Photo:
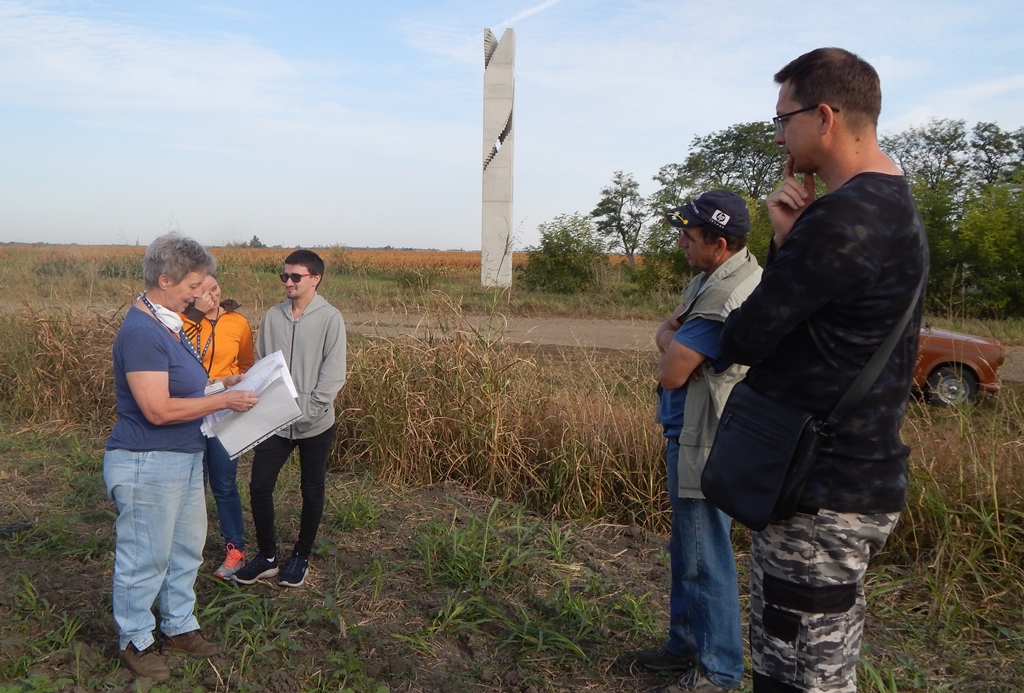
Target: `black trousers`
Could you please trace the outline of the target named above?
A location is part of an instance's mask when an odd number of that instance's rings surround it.
[[[301,478],[300,483],[302,502],[299,534],[295,547],[296,552],[308,558],[311,554],[323,513],[327,462],[336,429],[334,424],[330,429],[313,437],[304,439],[290,439],[274,435],[256,446],[249,489],[255,532],[260,553],[267,556],[276,556],[275,512],[273,496],[279,474],[294,448],[298,446]]]

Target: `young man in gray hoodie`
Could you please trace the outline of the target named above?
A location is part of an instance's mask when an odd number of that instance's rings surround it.
[[[267,311],[260,325],[255,345],[257,359],[276,351],[282,351],[297,390],[302,417],[255,447],[250,486],[251,506],[259,553],[232,577],[239,584],[252,584],[259,579],[277,576],[280,586],[297,587],[303,584],[323,510],[327,460],[336,430],[334,401],[346,378],[346,333],[341,313],[316,292],[324,272],[324,261],[311,250],[297,250],[286,257],[284,273],[280,274],[288,299]],[[296,446],[299,450],[302,504],[299,534],[290,559],[281,567],[276,543],[273,492],[280,471]]]

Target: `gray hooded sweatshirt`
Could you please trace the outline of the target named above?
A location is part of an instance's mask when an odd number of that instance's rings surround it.
[[[261,321],[255,344],[257,357],[261,358],[278,350],[282,351],[298,393],[298,402],[303,417],[276,434],[291,439],[310,438],[326,431],[335,421],[334,401],[346,378],[346,332],[342,315],[318,293],[297,320],[292,319],[291,300],[286,301],[269,309]]]

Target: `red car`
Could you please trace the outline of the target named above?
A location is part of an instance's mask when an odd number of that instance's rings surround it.
[[[1002,385],[996,370],[1005,362],[1006,351],[999,341],[926,326],[921,329],[917,361],[914,376],[914,386],[924,394],[930,403],[942,406],[953,406],[975,399],[980,392],[996,393]]]

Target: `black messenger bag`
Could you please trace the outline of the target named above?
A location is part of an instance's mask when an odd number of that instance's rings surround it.
[[[742,380],[734,387],[725,406],[710,453],[702,474],[701,486],[704,496],[727,514],[753,530],[760,531],[772,520],[785,519],[795,514],[799,498],[821,446],[827,435],[824,431],[825,422],[801,409],[784,404],[760,394]]]

